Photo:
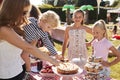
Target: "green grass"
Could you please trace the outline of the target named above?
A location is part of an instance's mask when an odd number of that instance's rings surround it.
[[[111,72],[110,76],[115,79],[118,80],[120,80],[120,61],[119,63],[110,67],[111,71]],[[62,51],[62,44],[57,42],[55,42],[55,46],[58,51]],[[110,40],[113,44],[116,48],[120,43],[120,40],[111,40],[110,38]],[[88,41],[92,39],[92,35],[88,34],[87,35],[87,39]],[[89,47],[88,52],[90,56],[91,53],[91,47]],[[111,61],[116,57],[109,57],[108,60]],[[110,32],[108,32],[108,36],[110,36]]]

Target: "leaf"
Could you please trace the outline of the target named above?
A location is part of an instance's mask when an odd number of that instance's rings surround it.
[[[84,10],[83,11],[87,10],[87,6],[85,5],[84,5],[80,7],[80,10]]]
[[[94,10],[94,7],[91,5],[87,5],[87,10]]]
[[[62,7],[62,11],[64,11],[68,9],[72,10],[71,11],[75,10],[75,6],[74,5],[70,5],[66,4]]]
[[[84,11],[87,10],[94,10],[94,7],[91,5],[84,5],[80,7],[80,10]]]

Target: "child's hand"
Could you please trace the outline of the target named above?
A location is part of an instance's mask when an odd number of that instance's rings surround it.
[[[64,60],[64,56],[63,55],[61,60]]]
[[[64,62],[64,56],[62,56],[61,61],[62,62]]]
[[[103,66],[110,67],[110,63],[106,61],[102,61],[101,63]]]
[[[60,55],[56,54],[55,57],[56,59],[61,60],[62,60],[62,55]]]

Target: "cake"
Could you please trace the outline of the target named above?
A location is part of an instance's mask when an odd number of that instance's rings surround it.
[[[85,80],[106,80],[105,77],[104,72],[104,68],[101,63],[103,59],[100,57],[98,57],[92,56],[88,58],[87,62],[84,67],[87,73],[85,75]],[[106,72],[105,71],[105,73],[106,73]]]
[[[101,71],[102,69],[103,71],[103,67],[101,63],[102,62],[102,58],[100,57],[90,56],[92,57],[89,57],[87,62],[84,67],[87,72],[92,73],[97,73]]]
[[[73,74],[77,73],[79,68],[76,64],[68,62],[63,62],[65,63],[61,63],[58,67],[57,65],[57,72],[61,74]]]
[[[93,73],[97,73],[101,71],[102,69],[103,71],[103,66],[99,63],[89,62],[85,64],[85,70],[88,72]]]
[[[97,63],[102,62],[102,58],[100,57],[98,57],[94,59],[95,60],[93,61]]]
[[[102,58],[100,57],[98,57],[92,56],[88,58],[88,62],[93,62],[98,63],[102,62]]]

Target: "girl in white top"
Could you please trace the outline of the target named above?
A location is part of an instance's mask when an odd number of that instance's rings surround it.
[[[21,29],[21,25],[29,24],[26,18],[26,13],[27,15],[31,8],[30,1],[28,0],[3,0],[3,2],[1,6],[0,15],[0,80],[22,80],[23,76],[22,69],[22,60],[20,55],[23,50],[29,53],[30,53],[36,57],[40,58],[40,59],[48,61],[55,65],[59,65],[59,62],[51,58],[46,54],[43,53],[35,47],[34,47],[23,40],[20,36],[20,35],[23,36],[24,34],[24,33]]]
[[[62,49],[62,55],[64,59],[64,57],[65,51],[68,45],[68,54],[67,58],[71,61],[72,61],[78,65],[79,67],[84,68],[85,62],[86,64],[87,56],[87,51],[85,39],[86,39],[86,32],[93,34],[92,33],[92,29],[91,29],[88,27],[83,25],[84,14],[83,11],[82,11],[78,9],[73,12],[73,16],[72,18],[74,22],[73,24],[68,26],[65,31],[64,40],[63,46]]]

